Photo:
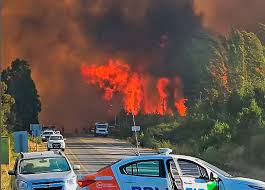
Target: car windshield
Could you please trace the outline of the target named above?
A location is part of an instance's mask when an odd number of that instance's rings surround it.
[[[106,129],[108,127],[105,125],[96,125],[96,128],[102,129]]]
[[[46,135],[50,135],[54,133],[52,132],[45,132],[42,134]]]
[[[226,177],[231,177],[229,178],[233,177],[233,176],[226,172],[211,164],[206,162],[207,161],[204,161],[199,159],[196,161],[198,161],[205,165],[211,170],[213,170],[214,173],[214,171]]]
[[[52,136],[51,135],[50,140],[62,140],[64,138],[61,136]]]
[[[49,158],[25,159],[20,162],[20,174],[35,174],[44,173],[63,172],[70,171],[70,167],[67,161],[64,157],[51,157]]]

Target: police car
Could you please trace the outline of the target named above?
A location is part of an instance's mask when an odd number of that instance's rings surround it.
[[[88,187],[89,190],[105,189],[114,190],[261,190],[265,189],[265,183],[260,181],[244,178],[240,178],[234,177],[218,168],[200,159],[188,156],[178,155],[170,155],[171,149],[160,149],[160,154],[135,156],[126,158],[100,170],[95,174],[86,176],[79,180],[78,183],[80,187]]]

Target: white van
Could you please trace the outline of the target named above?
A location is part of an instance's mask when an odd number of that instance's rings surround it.
[[[109,133],[108,131],[108,127],[109,127],[108,123],[101,123],[97,122],[96,124],[95,122],[95,128],[94,135],[95,137],[100,136],[102,136],[107,137]]]

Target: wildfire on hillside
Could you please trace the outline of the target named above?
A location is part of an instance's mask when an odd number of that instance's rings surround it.
[[[103,65],[91,64],[87,65],[82,63],[81,68],[81,73],[86,83],[97,86],[104,91],[103,97],[106,101],[110,101],[115,93],[117,93],[122,95],[123,106],[126,112],[136,115],[140,112],[147,114],[158,114],[163,115],[167,114],[172,115],[176,109],[180,117],[186,116],[186,111],[187,109],[185,105],[186,99],[183,97],[180,80],[177,76],[175,80],[166,77],[162,77],[156,79],[149,74],[145,73],[141,73],[134,71],[129,64],[121,60],[110,59]]]

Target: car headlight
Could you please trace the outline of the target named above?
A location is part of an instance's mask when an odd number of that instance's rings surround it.
[[[265,190],[265,187],[262,187],[254,185],[247,185],[250,187],[257,190]]]
[[[67,182],[69,185],[73,185],[77,183],[76,176],[72,176],[71,178],[67,180]]]
[[[20,190],[24,190],[27,189],[27,185],[28,187],[27,182],[20,180],[18,180],[17,183],[17,185]]]

